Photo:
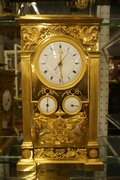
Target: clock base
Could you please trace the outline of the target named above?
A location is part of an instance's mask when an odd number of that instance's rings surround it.
[[[86,172],[103,171],[104,166],[102,161],[98,158],[99,159],[93,159],[79,160],[81,159],[75,160],[77,159],[71,160],[62,160],[56,159],[58,160],[51,160],[45,159],[47,160],[38,159],[40,160],[36,159],[34,161],[28,160],[20,160],[17,165],[17,172],[19,177],[24,178],[30,178],[31,180],[40,179],[44,180],[52,178],[52,180],[56,180],[57,178],[58,177],[64,180],[68,180],[68,172],[79,170],[81,173],[81,171],[85,173]]]
[[[54,160],[48,161],[50,160],[43,161],[35,160],[37,168],[37,175],[38,173],[38,172],[43,171],[41,170],[45,168],[47,169],[51,169],[53,170],[58,169],[62,169],[67,171],[72,170],[79,170],[88,171],[86,172],[91,171],[103,171],[103,166],[104,168],[103,161],[102,163],[101,159],[94,159],[90,160],[86,159],[87,160],[73,160],[75,161],[67,160],[63,161],[65,160],[60,161],[62,160],[58,160],[52,161]]]

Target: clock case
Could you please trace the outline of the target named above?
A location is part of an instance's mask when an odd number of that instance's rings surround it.
[[[65,16],[61,15],[34,15],[36,16],[27,15],[16,19],[21,27],[21,44],[22,48],[21,53],[22,83],[22,97],[23,119],[23,127],[24,139],[21,148],[21,158],[17,165],[18,174],[24,177],[24,172],[28,170],[28,176],[32,176],[33,180],[36,176],[37,172],[46,165],[51,166],[62,164],[62,167],[70,169],[80,169],[87,171],[103,170],[103,163],[99,157],[99,146],[97,140],[97,133],[99,117],[98,114],[98,103],[99,101],[98,96],[99,88],[98,84],[99,64],[99,58],[100,52],[98,48],[99,40],[99,27],[103,19],[90,16],[77,16],[69,15]],[[47,38],[51,38],[57,36],[63,36],[69,38],[78,43],[81,49],[82,53],[84,53],[86,64],[86,69],[84,74],[80,81],[72,87],[61,90],[52,88],[41,82],[37,75],[34,63],[36,55],[37,54],[42,42],[46,41]],[[40,112],[37,106],[38,101],[41,97],[47,95],[53,96],[57,100],[58,106],[57,110],[52,115],[48,116],[45,114]],[[72,115],[66,114],[62,108],[62,103],[64,98],[71,95],[79,97],[82,103],[82,107],[79,113]]]

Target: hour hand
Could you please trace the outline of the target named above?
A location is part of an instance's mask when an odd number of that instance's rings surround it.
[[[60,56],[59,57],[58,65],[54,68],[55,71],[58,67],[62,66],[62,54],[63,52],[61,48],[59,51]]]
[[[60,71],[60,77],[63,84],[63,80],[62,69],[63,64],[62,61],[62,55],[63,51],[61,49],[59,50],[60,56],[60,60],[59,58],[58,64]]]

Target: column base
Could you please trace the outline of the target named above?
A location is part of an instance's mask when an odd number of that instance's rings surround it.
[[[17,176],[25,179],[35,180],[36,178],[36,162],[35,164],[34,160],[26,159],[28,160],[24,159],[20,159],[17,164]]]

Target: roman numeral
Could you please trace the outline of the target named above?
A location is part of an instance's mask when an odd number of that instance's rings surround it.
[[[50,79],[51,81],[53,78],[53,76],[51,76]]]
[[[76,73],[75,69],[74,71],[73,69],[73,73]]]
[[[77,65],[81,63],[75,62],[75,65]]]
[[[60,50],[62,46],[60,43],[59,46]]]
[[[59,81],[61,84],[61,79],[59,77]]]
[[[53,48],[51,47],[50,48],[53,52]]]
[[[47,71],[47,70],[45,70],[44,72],[46,75]]]
[[[76,56],[76,54],[73,54],[73,56]]]
[[[44,54],[44,56],[49,56],[46,54]]]

